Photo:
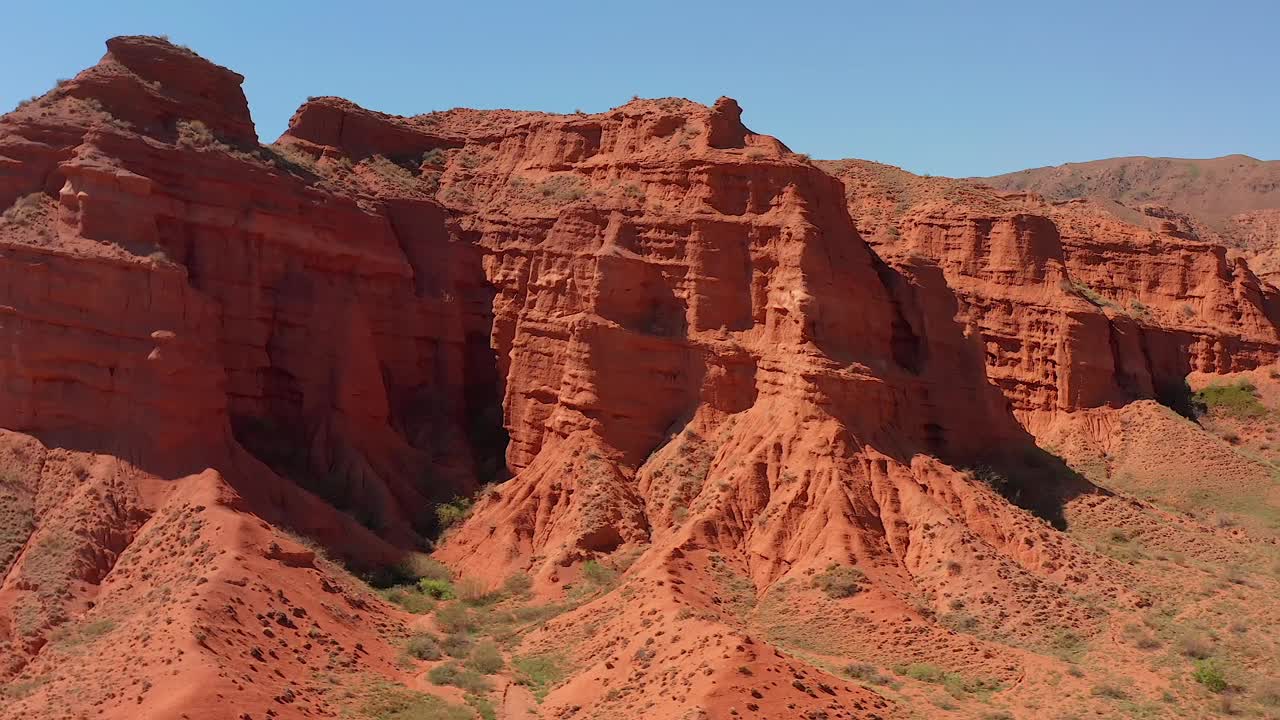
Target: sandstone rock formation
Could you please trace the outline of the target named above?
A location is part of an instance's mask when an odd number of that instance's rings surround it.
[[[1025,170],[980,180],[998,189],[1036,192],[1052,200],[1099,198],[1113,205],[1108,210],[1131,224],[1148,225],[1166,234],[1223,244],[1249,260],[1255,271],[1266,280],[1275,279],[1275,255],[1280,244],[1280,161],[1261,161],[1243,154],[1210,159],[1151,158],[1144,157],[1120,158]]]
[[[404,118],[375,113],[335,97],[308,100],[276,144],[259,146],[237,75],[157,38],[114,38],[99,64],[0,120],[0,339],[1,517],[0,674],[25,688],[14,718],[60,703],[98,707],[103,717],[215,717],[229,703],[275,717],[337,716],[345,708],[318,672],[423,684],[392,647],[413,620],[357,586],[292,528],[359,570],[385,565],[439,533],[434,504],[485,486],[466,522],[442,538],[434,556],[486,588],[528,572],[538,598],[575,598],[602,562],[620,583],[522,635],[520,649],[563,652],[573,670],[543,703],[545,717],[890,717],[902,711],[881,692],[830,672],[840,657],[878,664],[937,663],[1002,689],[1061,661],[1045,650],[1063,637],[1106,637],[1109,618],[1081,589],[1128,613],[1154,602],[1135,569],[1060,532],[1069,513],[1153,517],[1153,507],[1102,491],[1042,447],[1046,437],[1082,449],[1104,434],[1120,408],[1148,399],[1184,409],[1187,374],[1247,372],[1277,360],[1277,291],[1169,212],[1151,210],[1167,227],[1130,226],[1086,203],[1054,203],[852,161],[816,163],[745,127],[736,101],[637,100],[597,116],[460,110]],[[89,692],[59,672],[71,636],[125,674],[96,676]],[[121,641],[105,646],[83,638],[105,622]],[[983,609],[979,617],[947,624],[964,607]]]

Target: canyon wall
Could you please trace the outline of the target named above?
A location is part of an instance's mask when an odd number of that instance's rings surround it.
[[[745,127],[736,101],[636,100],[599,115],[457,110],[405,118],[375,113],[338,98],[309,99],[274,145],[259,145],[237,74],[157,38],[113,38],[101,63],[0,119],[0,389],[8,512],[23,529],[1,549],[0,635],[20,672],[69,618],[135,587],[120,558],[142,551],[150,527],[212,507],[246,565],[339,595],[310,552],[270,533],[292,527],[358,566],[383,564],[440,534],[434,505],[481,489],[468,519],[433,547],[439,560],[490,585],[528,571],[538,593],[568,595],[588,560],[630,555],[633,597],[610,594],[581,612],[608,616],[607,631],[584,639],[571,695],[608,708],[607,685],[625,678],[614,653],[640,641],[649,614],[700,612],[685,638],[726,683],[661,697],[671,713],[729,690],[733,662],[766,662],[737,631],[716,583],[733,572],[761,600],[833,567],[857,567],[868,586],[850,605],[866,612],[882,652],[949,659],[1012,680],[1022,660],[930,622],[907,634],[891,627],[958,603],[984,603],[996,629],[1044,639],[1055,627],[1098,631],[1097,615],[1065,586],[1085,582],[1111,601],[1143,607],[1123,564],[1088,553],[1054,530],[1070,497],[1104,494],[1036,445],[1036,436],[1073,413],[1154,398],[1176,408],[1187,401],[1186,374],[1248,370],[1277,359],[1277,292],[1219,247],[1099,216],[1086,207],[897,173],[859,162],[816,163]],[[34,549],[55,536],[69,551],[67,592],[49,593]],[[853,717],[875,717],[884,699],[859,687],[833,691]],[[319,600],[304,610],[356,628],[350,616]],[[802,684],[779,703],[825,704]]]

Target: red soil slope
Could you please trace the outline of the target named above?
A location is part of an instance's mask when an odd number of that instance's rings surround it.
[[[1132,498],[1096,462],[1139,464],[1154,451],[1132,422],[1164,427],[1169,464],[1195,462],[1196,442],[1223,442],[1151,401],[1181,407],[1191,399],[1183,379],[1255,371],[1280,353],[1275,291],[1221,248],[1125,223],[1089,204],[1055,204],[854,161],[816,164],[744,126],[735,101],[637,100],[598,116],[458,110],[406,118],[376,114],[334,97],[309,100],[274,146],[259,146],[236,74],[156,38],[113,38],[101,63],[0,120],[0,428],[0,647],[7,717],[338,717],[412,718],[385,695],[401,685],[506,717],[1032,717],[1065,701],[1104,715],[1120,697],[1096,687],[1123,679],[1125,703],[1173,696],[1170,713],[1205,707],[1181,662],[1149,666],[1121,629],[1156,610],[1188,623],[1209,611],[1167,602],[1170,589],[1212,578],[1201,568],[1099,550],[1095,538],[1111,526],[1202,560],[1245,564],[1275,548],[1265,522],[1238,532],[1174,513],[1180,497]],[[385,602],[315,547],[359,571],[386,567],[439,532],[434,504],[485,485],[469,515],[434,550],[469,597],[417,618]],[[495,637],[512,665],[491,693],[432,684],[443,661],[401,656],[409,632],[460,633],[456,612],[513,618]],[[1274,675],[1274,637],[1264,629],[1229,648],[1260,676]],[[1264,574],[1221,591],[1270,618],[1275,579]],[[1243,462],[1263,507],[1278,502],[1258,461]],[[527,574],[535,609],[520,592],[482,596]],[[545,682],[521,658],[557,664]]]

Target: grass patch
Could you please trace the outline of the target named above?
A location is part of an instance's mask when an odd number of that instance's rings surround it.
[[[1078,660],[1087,651],[1087,645],[1083,637],[1072,630],[1058,629],[1049,640],[1049,646],[1055,655],[1065,660],[1072,661]]]
[[[224,150],[231,149],[218,139],[206,124],[198,120],[181,119],[177,121],[176,127],[177,131],[177,144],[184,147],[193,148],[210,148]]]
[[[459,658],[464,658],[468,656],[474,644],[470,636],[464,633],[453,633],[446,636],[442,642],[441,646],[444,652],[452,657]]]
[[[824,592],[829,597],[835,599],[852,597],[861,591],[861,584],[866,581],[864,573],[860,570],[851,566],[833,563],[813,579],[813,585]]]
[[[1216,693],[1222,693],[1228,686],[1224,673],[1214,660],[1210,659],[1196,660],[1192,675],[1193,679],[1211,692]]]
[[[407,643],[406,648],[406,652],[411,656],[421,660],[440,660],[443,656],[443,651],[438,641],[433,637],[427,634],[419,634],[411,637]]]
[[[466,606],[459,604],[450,604],[438,608],[435,614],[436,620],[442,630],[449,633],[472,632],[479,628],[479,622],[474,613]]]
[[[710,557],[710,569],[720,590],[724,608],[740,618],[746,617],[756,606],[757,599],[755,584],[747,577],[737,572],[721,554],[713,553]]]
[[[474,715],[471,709],[449,703],[438,697],[387,683],[379,683],[373,688],[361,709],[364,714],[374,720],[472,720]]]
[[[456,497],[451,501],[439,504],[434,508],[439,530],[442,533],[466,519],[471,512],[473,504],[471,499],[463,497]]]
[[[486,699],[480,696],[472,694],[468,694],[464,697],[464,701],[473,708],[480,720],[497,720],[497,712],[493,705]]]
[[[564,680],[568,673],[564,658],[557,654],[540,654],[514,658],[511,665],[516,673],[517,682],[529,688],[536,698],[540,701],[559,683]]]
[[[63,647],[70,647],[90,643],[107,634],[115,629],[116,623],[109,618],[88,623],[73,630],[57,632],[51,637],[52,641]]]
[[[447,600],[454,599],[456,596],[452,583],[447,580],[441,580],[430,578],[425,578],[419,581],[418,588],[421,593],[437,600]]]
[[[507,577],[503,584],[502,590],[508,597],[523,597],[528,595],[533,585],[533,578],[526,573],[518,572]]]
[[[842,673],[850,678],[874,685],[893,685],[893,679],[881,673],[877,667],[868,663],[855,663],[847,665],[842,669]]]
[[[429,613],[435,608],[437,601],[432,597],[427,595],[415,586],[399,586],[378,591],[383,598],[392,603],[411,613],[420,615]]]
[[[1000,689],[1001,683],[997,680],[981,678],[967,678],[957,673],[949,672],[931,663],[916,663],[908,665],[895,667],[895,673],[922,682],[941,685],[953,697],[958,698],[974,693],[987,694]]]
[[[1210,385],[1196,392],[1193,397],[1194,406],[1202,413],[1218,413],[1240,418],[1252,418],[1267,415],[1267,409],[1258,399],[1256,387],[1248,381],[1241,381],[1236,383],[1224,385]]]
[[[488,693],[492,688],[491,683],[480,673],[464,666],[456,661],[451,661],[435,667],[428,672],[428,680],[437,685],[450,685],[472,693],[481,694]]]
[[[471,652],[466,662],[467,667],[479,673],[486,675],[495,674],[504,668],[505,663],[501,653],[493,642],[489,640],[484,640],[475,646]]]

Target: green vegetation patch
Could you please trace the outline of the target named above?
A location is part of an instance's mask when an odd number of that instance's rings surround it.
[[[438,697],[387,683],[378,683],[370,692],[361,710],[365,716],[374,720],[472,720],[476,716],[470,708],[451,704]]]
[[[443,652],[439,642],[433,637],[427,634],[419,634],[411,637],[407,643],[406,648],[406,652],[413,657],[423,660],[440,660],[443,656]]]
[[[966,678],[958,673],[950,672],[930,663],[915,663],[908,665],[895,667],[895,673],[922,682],[941,685],[953,697],[960,698],[970,694],[980,694],[985,695],[1000,690],[1002,685],[998,680],[985,678]]]
[[[1241,381],[1233,384],[1207,386],[1194,394],[1194,404],[1205,413],[1217,413],[1242,418],[1251,418],[1265,416],[1269,411],[1258,399],[1256,387],[1248,381]]]
[[[834,599],[851,597],[861,592],[861,586],[866,580],[864,573],[860,570],[851,566],[833,563],[813,579],[813,585],[824,592],[827,596]]]
[[[529,688],[540,702],[548,692],[568,676],[568,666],[564,658],[558,654],[548,653],[513,658],[512,666],[516,673],[517,682]]]
[[[1216,693],[1221,693],[1229,687],[1222,670],[1214,660],[1210,659],[1196,660],[1192,676],[1195,680],[1211,692]]]
[[[456,661],[450,661],[444,664],[434,667],[428,673],[429,680],[436,685],[451,685],[475,694],[483,694],[488,692],[492,689],[492,685],[481,673],[466,667]]]
[[[441,532],[445,531],[464,520],[468,517],[472,509],[473,503],[471,499],[464,497],[456,497],[451,501],[439,504],[435,508],[436,519]]]

